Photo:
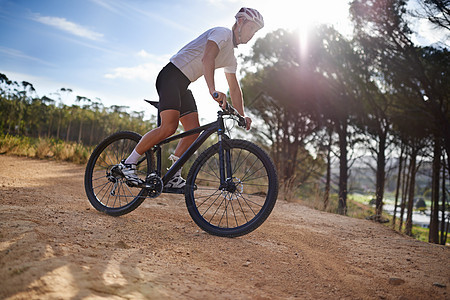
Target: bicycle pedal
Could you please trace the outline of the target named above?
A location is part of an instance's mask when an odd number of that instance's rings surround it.
[[[178,194],[183,194],[185,193],[184,188],[185,187],[181,188],[174,188],[164,187],[163,192],[163,193]]]
[[[138,185],[139,188],[153,189],[156,187],[154,186],[156,185],[147,183],[143,183]]]

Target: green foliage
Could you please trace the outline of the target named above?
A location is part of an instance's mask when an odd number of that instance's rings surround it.
[[[428,242],[429,230],[429,228],[425,228],[418,226],[413,226],[412,229],[412,235],[414,238],[423,242]]]
[[[52,99],[46,96],[38,98],[32,85],[26,82],[19,83],[10,81],[5,74],[0,74],[0,133],[36,137],[42,137],[60,139],[67,141],[74,141],[88,145],[96,145],[105,137],[119,130],[131,130],[142,134],[153,128],[156,123],[155,119],[144,120],[144,112],[127,112],[127,107],[121,106],[104,107],[100,100],[96,101],[81,96],[77,96],[76,104],[69,106],[62,103],[62,98],[73,91],[70,89],[62,88],[55,94],[58,98]]]
[[[298,202],[306,206],[319,210],[323,210],[330,213],[338,213],[338,194],[334,193],[330,195],[328,205],[326,209],[324,209],[323,204],[323,193],[316,187],[315,192],[312,188],[308,193],[303,193],[297,194],[297,198],[293,202]],[[365,219],[369,217],[374,215],[375,211],[373,207],[361,202],[360,199],[354,199],[353,196],[350,196],[347,203],[348,207],[347,215],[354,218]]]

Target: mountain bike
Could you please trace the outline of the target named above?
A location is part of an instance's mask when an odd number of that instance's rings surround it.
[[[269,216],[276,202],[278,193],[278,178],[273,162],[266,152],[252,142],[239,139],[231,139],[226,132],[225,121],[231,119],[241,127],[245,127],[245,120],[229,103],[227,108],[218,111],[216,121],[165,139],[142,155],[137,164],[137,174],[145,183],[136,186],[126,180],[117,165],[131,153],[141,138],[138,133],[127,131],[117,132],[104,139],[94,150],[87,164],[84,183],[87,197],[94,208],[111,216],[120,216],[135,210],[147,197],[155,198],[163,193],[184,194],[186,206],[192,219],[201,229],[213,235],[228,237],[235,237],[247,234],[259,227]],[[188,149],[164,175],[162,175],[161,146],[190,135],[201,133]],[[194,154],[205,141],[215,133],[217,134],[217,142],[199,154],[189,170],[185,187],[181,189],[169,189],[163,187],[172,177]],[[144,100],[157,108],[158,102]],[[158,127],[161,121],[158,114]]]

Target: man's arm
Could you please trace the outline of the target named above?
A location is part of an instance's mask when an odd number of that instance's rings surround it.
[[[244,106],[242,92],[241,88],[238,81],[235,73],[225,73],[229,88],[231,98],[233,107],[235,107],[239,114],[246,118],[246,129],[249,130],[250,128],[251,123],[251,119],[250,118],[245,116],[244,110]]]
[[[214,41],[208,40],[206,44],[205,51],[202,60],[203,68],[203,72],[211,97],[216,92],[215,87],[214,73],[215,69],[215,60],[220,51],[218,45]],[[218,103],[222,102],[225,106],[226,99],[226,95],[222,93],[218,92],[219,96],[218,98],[214,98]]]
[[[239,113],[243,116],[245,115],[244,112],[243,101],[242,92],[235,73],[225,73],[226,78],[228,83],[229,89],[230,94],[233,106],[234,106]]]

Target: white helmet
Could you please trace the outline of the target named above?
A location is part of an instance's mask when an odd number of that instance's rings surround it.
[[[255,9],[250,8],[242,7],[239,12],[235,15],[236,20],[241,17],[247,18],[246,19],[254,22],[259,25],[259,29],[263,28],[264,26],[264,21],[262,15]]]

